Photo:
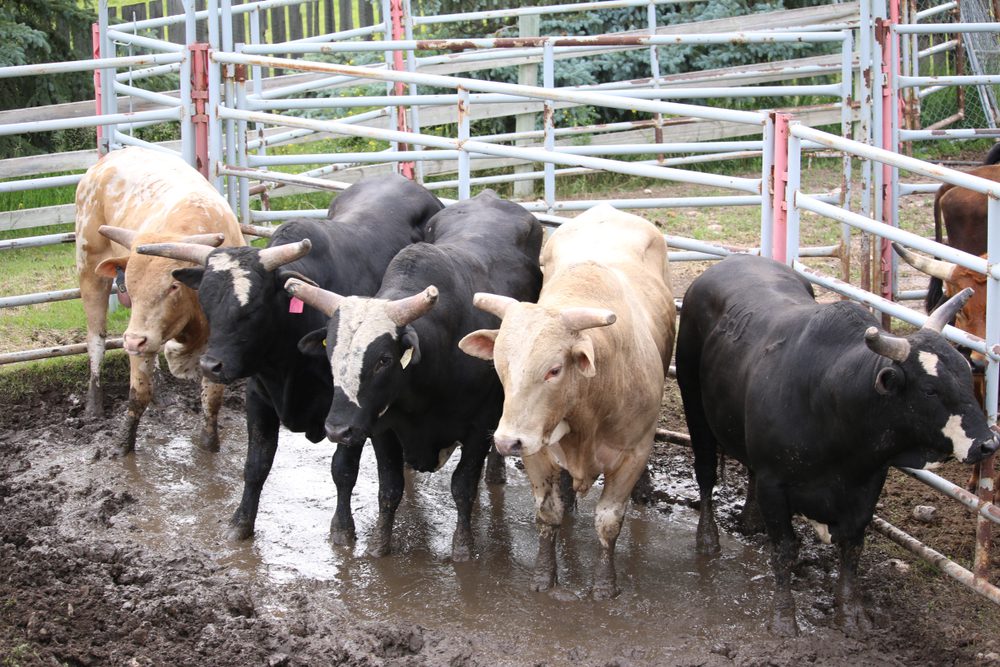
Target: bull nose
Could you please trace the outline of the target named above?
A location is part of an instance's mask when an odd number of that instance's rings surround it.
[[[520,438],[503,436],[494,436],[494,443],[499,453],[505,456],[520,456],[523,449],[523,443]]]
[[[984,458],[993,454],[1000,448],[1000,434],[994,433],[993,438],[982,444],[981,448],[983,458]]]
[[[350,445],[354,439],[354,430],[348,425],[327,423],[325,428],[328,439],[339,444],[345,444]]]
[[[144,352],[147,347],[148,337],[134,334],[126,332],[123,337],[124,341],[124,346],[127,352],[134,354]]]
[[[216,358],[204,354],[199,361],[199,364],[203,374],[211,379],[220,377],[223,371],[223,362]]]

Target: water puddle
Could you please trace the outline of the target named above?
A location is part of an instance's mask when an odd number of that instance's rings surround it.
[[[458,454],[437,474],[407,474],[407,488],[397,516],[392,555],[375,561],[363,552],[377,513],[377,475],[372,448],[366,447],[353,500],[359,544],[337,548],[328,541],[329,524],[335,508],[335,488],[330,477],[331,443],[310,443],[302,436],[282,431],[276,459],[262,496],[254,540],[233,544],[224,537],[227,520],[239,501],[245,444],[233,433],[217,456],[194,449],[187,437],[148,439],[137,456],[123,462],[133,494],[139,499],[136,538],[158,548],[191,544],[215,554],[220,565],[238,569],[263,585],[301,585],[315,594],[331,596],[361,619],[398,621],[488,637],[501,654],[508,649],[521,660],[545,660],[581,647],[589,655],[621,655],[622,646],[647,651],[669,650],[682,635],[709,637],[723,627],[740,636],[764,636],[771,589],[767,558],[757,550],[723,534],[721,557],[708,562],[696,556],[693,543],[697,514],[685,507],[661,508],[631,507],[617,548],[618,583],[622,593],[612,601],[596,602],[587,596],[599,544],[592,525],[600,486],[592,490],[563,529],[559,546],[560,594],[540,594],[529,591],[537,540],[530,489],[526,476],[509,461],[507,485],[481,489],[474,521],[476,556],[472,563],[451,563],[450,552],[456,513],[448,485]],[[672,480],[656,480],[662,489]]]

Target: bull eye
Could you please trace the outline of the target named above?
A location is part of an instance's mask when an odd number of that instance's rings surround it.
[[[374,372],[379,372],[383,370],[392,364],[393,360],[391,355],[385,354],[379,358],[375,364],[374,368]]]
[[[923,388],[923,392],[927,397],[932,398],[936,398],[938,395],[937,388],[931,385],[928,385]]]
[[[550,368],[545,374],[544,381],[548,381],[556,378],[560,375],[563,367],[560,363]]]
[[[173,282],[168,289],[168,293],[172,293],[177,291],[180,287],[181,283],[179,282]]]

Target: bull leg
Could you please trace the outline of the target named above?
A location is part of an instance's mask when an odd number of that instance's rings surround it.
[[[872,623],[863,607],[856,585],[857,570],[864,539],[863,533],[859,539],[840,541],[840,573],[836,588],[835,601],[835,617],[837,623],[847,635],[856,637],[868,635],[872,628]]]
[[[203,378],[201,391],[202,415],[203,422],[199,433],[195,440],[195,444],[201,448],[211,452],[219,452],[218,416],[223,400],[224,385],[211,382]]]
[[[236,540],[249,539],[253,534],[262,489],[272,466],[278,443],[279,418],[272,405],[259,394],[252,379],[246,391],[246,409],[248,438],[247,455],[244,467],[244,485],[241,503],[230,520],[229,538]]]
[[[654,489],[651,475],[647,466],[644,468],[639,478],[636,482],[630,493],[631,501],[636,504],[649,505],[652,501],[652,496]]]
[[[95,419],[101,416],[103,411],[103,390],[100,380],[100,371],[106,348],[108,299],[112,280],[95,275],[92,267],[85,267],[79,274],[82,300],[87,322],[87,336],[86,340],[89,362],[89,380],[85,411],[86,418]]]
[[[747,536],[762,532],[765,530],[764,524],[756,498],[756,480],[754,472],[748,468],[747,495],[738,519],[741,532]]]
[[[559,493],[564,507],[564,511],[571,514],[575,513],[577,506],[577,497],[572,476],[566,469],[561,469],[559,477]]]
[[[351,502],[351,496],[359,474],[360,460],[363,450],[363,446],[350,446],[342,444],[338,444],[331,463],[331,474],[337,490],[337,507],[330,526],[331,538],[334,544],[342,546],[354,544],[356,537],[355,526],[352,513]]]
[[[506,466],[504,457],[497,452],[495,447],[491,447],[487,456],[485,479],[486,483],[490,485],[498,485],[506,483]]]
[[[547,451],[543,451],[523,458],[525,469],[531,483],[536,509],[536,522],[539,538],[532,589],[539,592],[549,590],[557,584],[556,540],[563,519],[564,509],[561,496],[558,492],[561,468],[553,461]]]
[[[373,436],[372,440],[377,460],[379,483],[379,512],[374,532],[369,541],[367,552],[371,557],[381,557],[391,553],[391,540],[395,514],[403,494],[404,487],[402,447],[397,437],[389,430],[377,436]]]
[[[637,482],[646,471],[646,464],[653,439],[653,432],[649,432],[644,438],[643,442],[648,442],[650,447],[640,448],[628,453],[624,456],[620,466],[615,470],[605,474],[604,487],[595,512],[595,527],[601,546],[594,572],[593,597],[597,599],[610,599],[618,594],[614,559],[616,542],[620,534],[625,512],[631,493]]]
[[[700,500],[699,519],[696,534],[696,548],[698,553],[704,555],[713,555],[720,552],[719,533],[714,515],[713,492],[717,479],[717,454],[716,441],[707,428],[700,433],[700,437],[695,435],[695,430],[690,427],[690,417],[689,422],[695,459],[694,465],[696,478],[698,484]]]
[[[151,377],[155,355],[130,355],[130,385],[128,405],[125,417],[116,440],[116,454],[123,456],[134,452],[139,422],[151,399]]]
[[[775,584],[771,630],[775,635],[787,637],[798,635],[798,629],[795,617],[795,607],[791,589],[792,572],[798,553],[798,543],[791,522],[791,513],[784,495],[780,488],[768,486],[757,479],[757,494],[772,550],[771,561]]]
[[[460,459],[451,479],[451,492],[457,508],[457,524],[453,535],[452,552],[452,562],[464,562],[469,560],[472,554],[473,540],[471,521],[474,503],[478,490],[478,484],[486,456],[490,450],[490,437],[484,433],[470,437],[462,446]]]

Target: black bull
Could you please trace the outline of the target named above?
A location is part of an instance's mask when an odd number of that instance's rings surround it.
[[[863,307],[851,302],[817,305],[810,283],[786,266],[762,257],[732,256],[709,269],[693,282],[685,297],[676,353],[677,375],[694,452],[701,507],[697,541],[700,552],[718,551],[718,536],[711,505],[719,452],[742,461],[751,471],[757,499],[771,545],[775,582],[773,630],[783,635],[797,632],[790,582],[798,547],[790,518],[798,513],[817,523],[840,548],[840,576],[836,593],[836,619],[849,631],[862,631],[869,625],[854,584],[865,529],[870,522],[890,465],[919,467],[955,456],[970,464],[997,449],[997,441],[973,395],[970,365],[938,332],[969,295],[961,293],[939,309],[924,328],[904,339],[877,330],[878,321]]]
[[[473,307],[473,293],[483,290],[525,301],[536,301],[542,281],[538,260],[543,231],[534,216],[516,204],[499,199],[492,191],[486,191],[443,210],[427,223],[427,242],[409,246],[399,253],[387,269],[380,289],[373,299],[351,299],[292,280],[288,289],[331,317],[327,326],[302,340],[301,349],[326,357],[325,369],[334,376],[334,393],[326,426],[330,439],[353,447],[358,457],[366,438],[371,437],[379,467],[379,516],[368,552],[380,556],[391,551],[392,524],[404,488],[403,462],[420,471],[436,470],[459,442],[462,455],[452,477],[451,490],[459,513],[451,551],[454,560],[468,560],[472,551],[471,513],[482,468],[503,404],[502,387],[490,364],[462,353],[457,341],[474,330],[498,327],[497,318]],[[350,516],[350,494],[342,495],[338,487],[338,515]]]
[[[178,244],[160,244],[138,250],[193,261],[201,266],[175,271],[176,277],[197,290],[211,329],[208,345],[201,361],[203,373],[214,381],[229,383],[248,376],[246,399],[248,446],[242,500],[231,520],[231,537],[242,539],[252,536],[262,488],[270,471],[277,448],[279,423],[317,443],[325,437],[324,423],[333,392],[329,369],[302,355],[297,348],[300,337],[326,324],[326,317],[312,309],[294,305],[283,287],[288,278],[307,275],[322,287],[354,295],[372,295],[378,290],[386,266],[400,249],[423,238],[423,224],[444,206],[425,188],[401,176],[389,175],[359,181],[333,200],[327,220],[294,220],[279,226],[263,251],[249,246],[218,253],[196,251]],[[358,473],[358,459],[346,448],[338,448],[331,468],[339,496],[350,493]],[[336,542],[353,539],[353,524],[338,526],[335,520],[331,527]]]

